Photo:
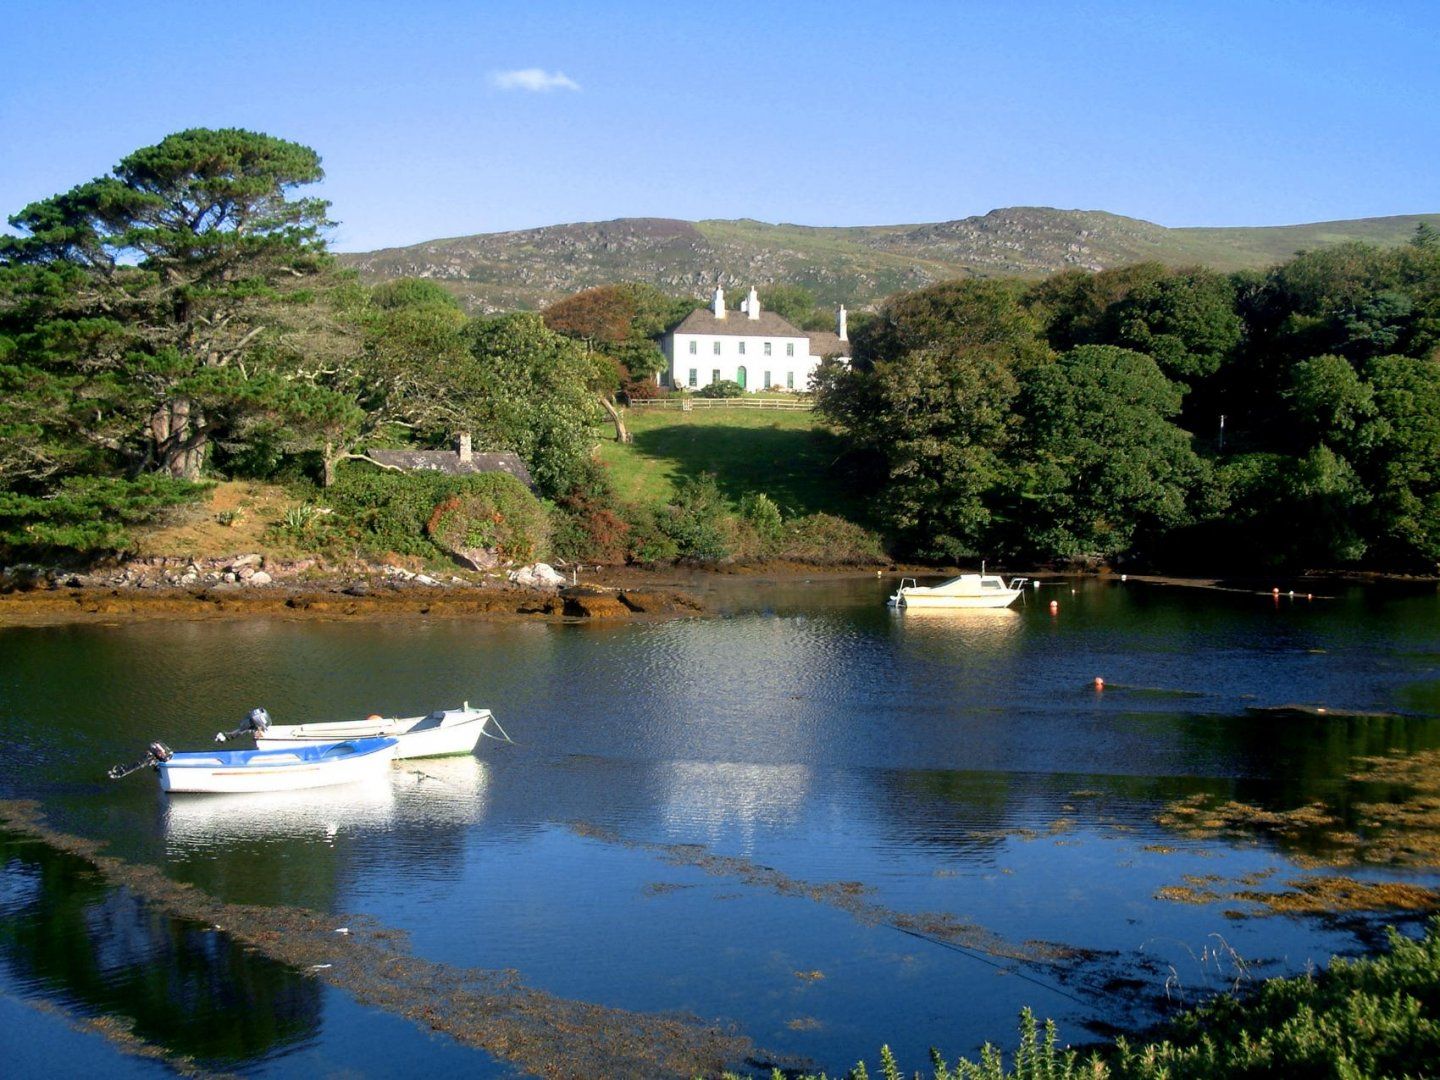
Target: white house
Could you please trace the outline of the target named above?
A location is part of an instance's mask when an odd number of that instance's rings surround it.
[[[802,392],[808,389],[810,376],[822,358],[829,356],[850,357],[845,307],[838,308],[836,332],[804,332],[773,312],[763,311],[754,287],[736,313],[726,310],[723,288],[717,287],[710,307],[695,310],[662,337],[661,346],[667,360],[667,370],[661,373],[660,384],[682,389],[699,389],[715,382],[730,380],[749,391],[776,389]]]

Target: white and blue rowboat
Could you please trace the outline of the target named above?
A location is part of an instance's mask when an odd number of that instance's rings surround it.
[[[245,726],[231,733],[217,733],[216,742],[248,734],[253,736],[257,749],[299,749],[346,739],[390,737],[398,740],[397,759],[471,754],[490,725],[503,732],[490,710],[470,707],[466,701],[459,709],[441,709],[422,716],[395,718],[373,714],[363,720],[287,725],[272,725],[268,712],[264,708],[251,709]]]
[[[331,742],[294,749],[171,753],[154,761],[162,790],[169,792],[244,793],[282,791],[338,785],[374,777],[387,771],[395,758],[398,745],[397,739],[376,737]]]

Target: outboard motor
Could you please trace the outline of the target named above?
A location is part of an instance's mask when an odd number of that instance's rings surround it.
[[[247,715],[245,725],[231,732],[218,732],[215,737],[216,743],[222,743],[230,739],[249,734],[263,733],[268,730],[272,720],[267,710],[262,707],[251,708]]]
[[[169,760],[173,757],[173,753],[163,742],[155,741],[150,744],[144,757],[130,765],[114,765],[107,773],[110,779],[117,780],[147,767],[156,767],[161,763]]]

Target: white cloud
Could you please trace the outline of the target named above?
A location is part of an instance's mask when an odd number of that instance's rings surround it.
[[[527,68],[509,71],[493,72],[490,77],[491,84],[502,90],[522,90],[532,92],[546,92],[554,90],[562,90],[580,91],[580,85],[561,72],[548,72],[540,68]]]

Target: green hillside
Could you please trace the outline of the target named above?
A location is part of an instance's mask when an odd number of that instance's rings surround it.
[[[474,313],[540,307],[587,287],[616,282],[646,282],[676,295],[706,296],[717,282],[728,287],[788,283],[809,288],[822,303],[864,307],[894,292],[961,276],[1043,276],[1065,269],[1097,270],[1150,259],[1174,266],[1201,264],[1225,271],[1266,267],[1305,250],[1356,240],[1385,245],[1404,243],[1422,220],[1440,227],[1440,213],[1270,227],[1174,229],[1105,212],[1019,207],[942,223],[829,228],[767,223],[748,219],[689,221],[637,218],[459,237],[339,257],[371,282],[411,276],[436,280],[455,293]]]

